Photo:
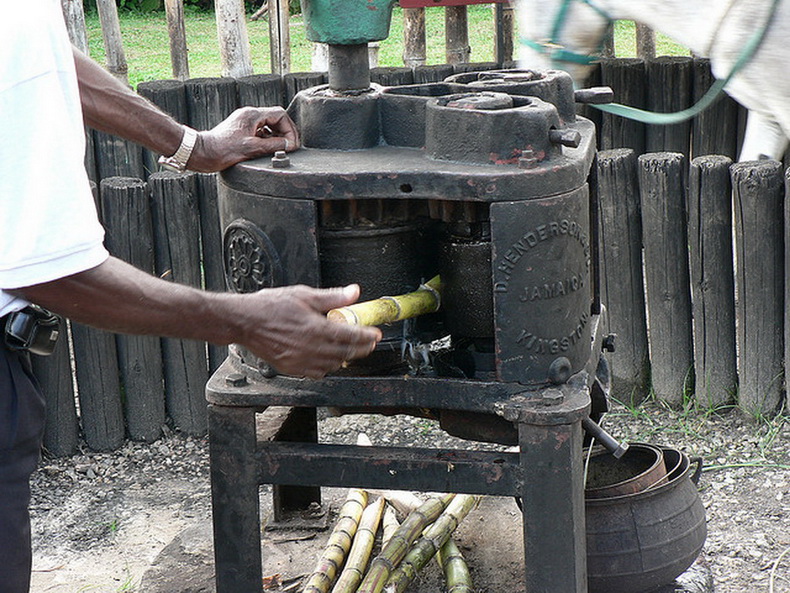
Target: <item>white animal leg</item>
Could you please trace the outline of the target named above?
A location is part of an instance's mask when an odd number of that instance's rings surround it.
[[[743,144],[739,159],[740,161],[757,160],[761,158],[769,158],[777,160],[781,160],[788,143],[788,140],[779,124],[773,119],[760,112],[749,111]]]

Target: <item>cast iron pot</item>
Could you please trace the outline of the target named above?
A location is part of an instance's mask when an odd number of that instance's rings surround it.
[[[641,492],[613,497],[586,500],[588,586],[590,593],[647,593],[671,582],[692,564],[701,550],[706,537],[705,511],[696,486],[702,467],[701,459],[695,459],[696,469],[691,475],[692,466],[687,456],[679,451],[664,447],[664,453],[670,458],[680,456],[681,462],[669,476],[665,483]]]
[[[585,493],[586,499],[598,499],[638,493],[666,482],[667,469],[665,465],[662,448],[648,444],[631,443],[623,456],[618,459],[605,450],[594,451],[588,462]]]

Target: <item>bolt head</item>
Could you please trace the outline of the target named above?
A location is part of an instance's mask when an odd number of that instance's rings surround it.
[[[286,168],[290,167],[290,159],[285,151],[276,151],[272,157],[271,164],[273,168]]]
[[[561,404],[564,400],[564,396],[562,392],[558,389],[553,388],[549,388],[544,390],[541,396],[541,403],[545,406],[555,406]]]
[[[227,375],[225,380],[227,385],[234,387],[242,387],[248,384],[247,378],[245,374],[239,373],[232,373]]]

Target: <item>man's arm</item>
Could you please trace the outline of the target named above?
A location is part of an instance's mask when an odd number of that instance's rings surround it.
[[[183,126],[105,71],[100,65],[74,47],[73,49],[83,114],[86,125],[98,130],[120,136],[166,156],[174,154],[180,145],[183,135]],[[188,162],[188,168],[195,171],[210,172],[221,170],[241,161],[272,153],[278,150],[295,150],[300,145],[296,127],[281,107],[260,108],[246,107],[237,110],[212,130],[200,132],[196,145]]]
[[[159,279],[112,257],[95,268],[54,281],[14,290],[20,296],[73,320],[111,331],[138,334],[148,334],[201,340],[223,345],[233,342],[242,344],[282,373],[317,378],[339,367],[344,361],[368,355],[382,337],[378,328],[343,325],[327,321],[324,314],[327,310],[356,302],[360,290],[355,286],[333,289],[317,289],[301,286],[267,289],[250,294],[212,293]]]

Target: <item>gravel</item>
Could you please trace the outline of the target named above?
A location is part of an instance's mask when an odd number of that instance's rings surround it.
[[[210,517],[207,440],[170,433],[154,444],[130,443],[110,454],[86,451],[69,458],[44,458],[32,481],[32,518],[34,537],[33,593],[138,592],[143,573],[161,551],[179,532]],[[790,592],[790,416],[781,416],[769,421],[755,422],[734,411],[721,416],[670,411],[649,403],[635,410],[615,405],[604,421],[609,432],[628,441],[668,445],[704,459],[704,469],[699,485],[708,520],[708,537],[700,562],[712,570],[716,593]],[[363,415],[323,418],[320,424],[323,440],[352,443],[362,431],[377,444],[456,447],[470,444],[444,434],[433,422],[420,418]]]

